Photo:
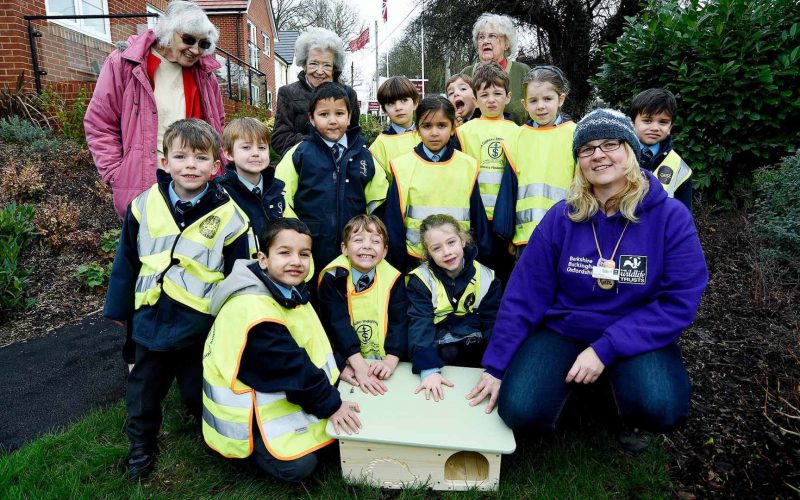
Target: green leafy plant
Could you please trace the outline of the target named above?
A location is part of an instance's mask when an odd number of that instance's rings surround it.
[[[106,254],[114,254],[119,244],[121,229],[113,229],[105,232],[101,236],[100,243],[100,247],[102,251]]]
[[[688,4],[675,0],[653,0],[638,18],[628,18],[624,33],[617,41],[604,49],[604,67],[592,81],[603,100],[614,106],[626,109],[634,94],[651,87],[667,88],[677,95],[679,108],[673,131],[677,150],[694,170],[694,186],[711,191],[716,199],[727,199],[740,187],[749,188],[753,172],[762,165],[773,163],[793,151],[800,128],[800,12],[796,0],[693,0]]]
[[[359,124],[361,128],[361,133],[365,138],[367,146],[371,145],[384,128],[379,119],[372,115],[366,114],[361,114],[359,118]]]
[[[103,265],[95,261],[88,264],[82,264],[76,267],[74,275],[77,278],[86,286],[91,290],[93,290],[106,284],[109,278],[111,266],[104,267]]]
[[[42,101],[45,108],[54,115],[62,133],[66,138],[84,147],[86,146],[86,141],[83,123],[85,113],[88,102],[88,91],[86,87],[81,87],[78,92],[77,96],[72,99],[66,99],[55,91],[52,87],[48,87],[42,95]]]
[[[0,118],[0,138],[7,142],[13,143],[22,144],[26,151],[40,153],[53,153],[57,150],[58,142],[53,136],[52,130],[40,126],[16,115],[13,115],[6,118]]]
[[[34,211],[30,205],[20,205],[10,202],[0,209],[0,312],[4,313],[27,308],[32,304],[32,300],[24,297],[25,288],[32,271],[23,267],[20,263],[21,255],[33,240],[36,234],[32,222]]]
[[[800,150],[793,156],[785,158],[780,164],[758,170],[755,175],[755,183],[756,193],[754,226],[762,241],[761,253],[771,269],[780,270],[774,274],[790,280],[800,278],[800,262],[797,257],[800,253]]]

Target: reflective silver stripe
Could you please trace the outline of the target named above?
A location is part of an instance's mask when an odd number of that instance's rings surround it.
[[[436,314],[437,304],[437,299],[438,287],[437,280],[430,269],[427,265],[423,265],[418,268],[418,272],[422,275],[418,277],[421,277],[428,286],[431,292],[431,301],[435,316],[445,316],[449,313],[442,313]]]
[[[679,165],[678,170],[674,175],[674,181],[663,187],[665,187],[670,198],[674,198],[676,190],[681,187],[691,174],[692,173],[691,169],[688,164],[681,160]]]
[[[259,406],[272,403],[286,399],[286,395],[285,392],[266,393],[258,392],[256,390],[256,404]]]
[[[179,235],[178,234],[167,236],[152,238],[149,234],[149,228],[143,225],[139,227],[146,227],[144,231],[140,230],[137,239],[137,248],[140,256],[142,257],[152,255],[171,250],[172,246]]]
[[[253,258],[255,257],[258,251],[257,241],[255,236],[253,233],[249,233],[248,236],[248,242],[249,250],[251,254],[250,257]]]
[[[228,388],[224,387],[217,387],[213,386],[204,379],[203,382],[203,388],[205,395],[215,403],[222,406],[242,408],[250,408],[252,405],[252,398],[250,393],[237,394]]]
[[[320,421],[320,420],[312,415],[307,414],[301,411],[299,411],[274,419],[268,420],[261,426],[265,436],[268,441],[276,439],[288,434],[296,433],[300,434],[306,432],[309,426]]]
[[[185,238],[180,238],[173,253],[173,256],[180,255],[187,257],[203,266],[207,269],[214,271],[222,271],[224,264],[224,258],[222,254],[201,244]]]
[[[406,238],[408,242],[412,245],[416,245],[421,243],[420,233],[418,229],[406,228]]]
[[[478,184],[485,184],[500,185],[502,180],[502,172],[480,172],[478,176]]]
[[[203,410],[203,420],[218,433],[228,438],[243,441],[250,439],[250,430],[248,424],[237,423],[222,419],[214,416],[208,408],[204,407]]]
[[[427,216],[442,214],[451,216],[458,221],[466,221],[470,220],[468,208],[429,207],[423,206],[409,206],[407,210],[407,216],[419,220],[424,220]]]
[[[372,214],[375,210],[382,202],[384,200],[379,200],[381,201],[373,201],[368,203],[366,209],[366,213],[368,214]]]
[[[327,355],[326,359],[326,363],[321,367],[325,372],[329,380],[331,378],[333,370],[337,365],[334,357],[332,353]]]
[[[157,284],[158,274],[153,274],[151,275],[142,275],[138,276],[136,281],[135,288],[135,293],[143,293],[150,289],[156,288]]]
[[[210,298],[212,293],[216,286],[216,283],[207,283],[189,273],[183,268],[179,266],[171,266],[167,271],[164,276],[169,279],[179,287],[185,290],[196,297],[201,298]]]
[[[543,197],[557,201],[567,198],[568,190],[542,183],[532,183],[524,186],[519,186],[517,199],[520,200],[531,197]]]
[[[247,220],[242,217],[238,210],[233,207],[233,213],[231,218],[223,229],[221,233],[223,237],[223,241],[221,243],[224,245],[225,242],[235,234],[242,230],[244,228],[248,226]]]
[[[490,269],[485,266],[480,265],[480,289],[476,297],[476,301],[474,307],[477,311],[483,299],[486,295],[491,284],[494,278],[494,272]]]
[[[496,201],[497,197],[496,195],[482,194],[481,193],[481,197],[484,207],[493,207],[496,205]]]
[[[533,222],[538,222],[542,220],[548,209],[540,208],[530,208],[516,212],[516,225],[519,226],[526,223]]]

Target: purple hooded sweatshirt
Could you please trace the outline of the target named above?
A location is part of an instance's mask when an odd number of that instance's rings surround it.
[[[491,375],[501,378],[523,341],[538,330],[545,328],[592,346],[602,362],[608,366],[619,358],[633,356],[664,347],[674,342],[695,317],[708,277],[705,260],[691,214],[681,202],[670,198],[652,174],[643,170],[650,182],[649,190],[635,213],[640,221],[629,223],[614,257],[621,278],[612,290],[603,290],[590,274],[599,257],[592,229],[593,220],[603,258],[609,259],[628,221],[618,213],[607,217],[602,212],[583,222],[571,222],[568,217],[569,206],[563,200],[552,207],[534,231],[527,247],[512,274],[501,303],[492,337],[483,358],[483,364]]]

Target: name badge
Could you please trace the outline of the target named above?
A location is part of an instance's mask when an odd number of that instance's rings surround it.
[[[592,277],[596,279],[603,279],[608,280],[619,281],[619,269],[600,266],[592,266]]]

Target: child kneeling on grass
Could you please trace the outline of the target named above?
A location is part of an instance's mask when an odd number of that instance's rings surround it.
[[[134,480],[147,476],[154,468],[158,434],[162,421],[161,404],[175,378],[190,414],[201,417],[201,364],[202,346],[213,320],[209,308],[212,293],[218,284],[231,269],[236,259],[249,257],[250,233],[246,215],[217,184],[208,181],[219,168],[217,133],[206,122],[196,119],[178,121],[169,126],[164,135],[162,164],[164,169],[157,172],[157,183],[132,201],[128,208],[110,277],[104,312],[105,316],[120,323],[127,322],[135,347],[135,363],[127,380],[126,401],[128,419],[126,430],[130,443],[127,474]]]
[[[341,429],[350,435],[362,426],[355,413],[359,411],[358,404],[343,401],[334,385],[339,376],[330,343],[311,305],[304,281],[310,269],[312,243],[309,228],[298,219],[278,219],[259,235],[258,261],[238,261],[229,277],[221,283],[212,300],[211,310],[216,319],[206,342],[203,358],[203,435],[208,446],[227,458],[245,458],[253,455],[258,466],[272,476],[287,482],[300,482],[311,474],[318,463],[314,451],[333,442],[324,431],[329,418],[338,434]]]
[[[409,305],[409,341],[413,373],[420,373],[421,383],[414,393],[424,392],[427,400],[432,395],[435,401],[443,398],[443,385],[454,386],[440,374],[443,365],[478,367],[493,329],[502,294],[500,283],[492,270],[476,261],[477,250],[471,243],[469,234],[461,228],[456,220],[448,215],[432,215],[423,220],[420,230],[427,261],[410,273],[407,279],[407,290]]]
[[[320,317],[331,338],[337,358],[347,362],[347,367],[343,370],[341,378],[374,395],[383,393],[387,390],[382,381],[390,377],[407,350],[407,305],[404,282],[399,271],[384,260],[387,252],[388,238],[386,227],[377,216],[361,214],[351,219],[345,227],[343,233],[342,254],[325,268],[320,275],[319,282]],[[364,359],[378,360],[368,366]]]

